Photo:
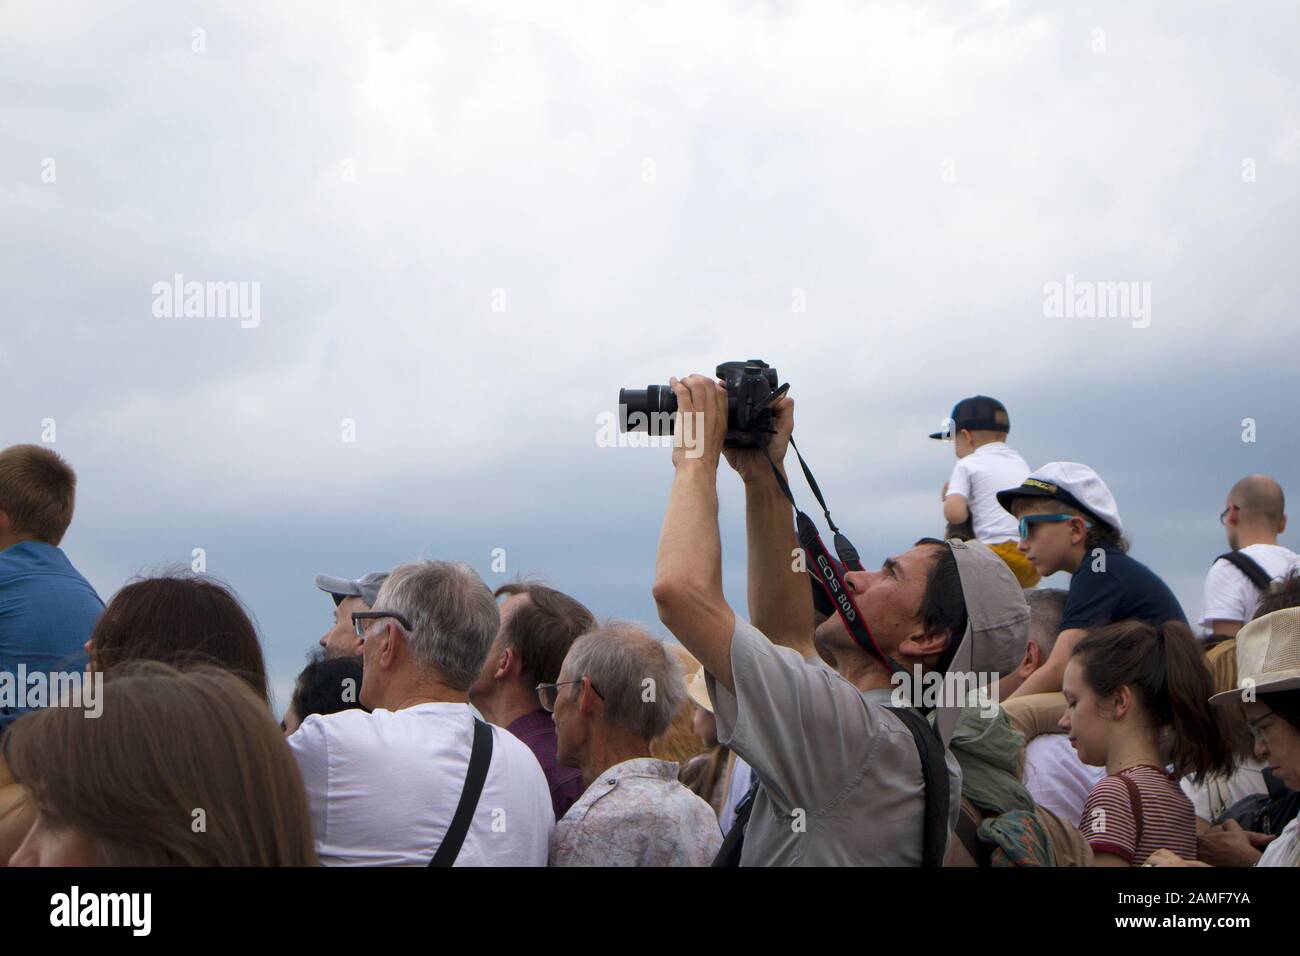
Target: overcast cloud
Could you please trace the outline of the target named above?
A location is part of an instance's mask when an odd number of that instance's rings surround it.
[[[1138,557],[1166,577],[1192,617],[1208,562],[1226,547],[1217,517],[1231,482],[1258,470],[1300,487],[1294,399],[1300,163],[1300,13],[1293,4],[544,3],[5,3],[0,4],[0,358],[5,405],[0,441],[41,441],[53,419],[56,447],[80,473],[78,511],[64,548],[106,599],[128,579],[206,554],[207,569],[231,582],[259,618],[280,700],[333,611],[311,582],[316,573],[357,575],[417,556],[469,559],[490,583],[537,572],[605,614],[657,624],[648,591],[671,469],[666,450],[597,448],[597,415],[613,410],[618,391],[753,356],[776,364],[797,402],[797,434],[843,527],[872,562],[940,529],[939,489],[952,467],[952,447],[927,440],[956,399],[980,391],[1002,398],[1013,416],[1011,442],[1034,466],[1059,458],[1092,463],[1114,490]],[[1149,282],[1149,319],[1047,317],[1044,285],[1075,280]],[[259,284],[256,327],[235,317],[157,317],[155,285],[183,279]],[[743,514],[737,481],[722,475],[727,596],[743,610]],[[492,549],[506,549],[507,574],[490,572]]]

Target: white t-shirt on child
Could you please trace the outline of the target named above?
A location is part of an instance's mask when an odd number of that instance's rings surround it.
[[[959,494],[965,498],[972,516],[972,528],[976,538],[983,543],[990,544],[1019,540],[1019,522],[997,502],[997,492],[1019,486],[1031,471],[1024,459],[1004,442],[992,442],[977,448],[969,455],[957,461],[948,484],[948,495]]]
[[[1214,620],[1249,622],[1253,616],[1260,594],[1244,573],[1225,560],[1215,560],[1205,579],[1203,610],[1200,624],[1208,629]],[[1241,553],[1252,559],[1275,581],[1284,577],[1299,559],[1293,551],[1279,545],[1255,544],[1240,549]]]

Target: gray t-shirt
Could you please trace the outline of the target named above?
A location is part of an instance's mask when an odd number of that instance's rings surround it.
[[[744,841],[741,865],[876,866],[919,866],[923,855],[924,786],[920,759],[913,736],[902,720],[890,712],[890,688],[862,692],[825,665],[804,660],[796,651],[771,644],[762,633],[737,616],[730,652],[736,695],[707,676],[707,688],[714,703],[719,739],[750,764],[760,783]],[[949,831],[955,826],[960,807],[961,777],[957,759],[946,753],[950,784]]]

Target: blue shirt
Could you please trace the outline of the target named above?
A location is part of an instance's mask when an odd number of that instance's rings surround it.
[[[1059,631],[1073,629],[1089,629],[1124,620],[1135,619],[1157,626],[1172,620],[1186,623],[1186,618],[1175,596],[1162,579],[1144,565],[1120,551],[1106,547],[1104,551],[1104,570],[1093,571],[1093,565],[1101,562],[1089,552],[1072,576]]]
[[[92,586],[71,564],[61,549],[40,541],[23,541],[0,552],[0,671],[15,675],[8,680],[16,682],[19,664],[25,665],[27,673],[84,670],[86,663],[85,644],[104,606]],[[0,707],[0,730],[17,718],[23,709]]]

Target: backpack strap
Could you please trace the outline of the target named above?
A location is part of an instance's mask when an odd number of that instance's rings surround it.
[[[1118,775],[1127,788],[1134,814],[1136,826],[1136,833],[1134,845],[1134,851],[1135,857],[1142,838],[1144,828],[1142,799],[1140,790],[1134,781],[1122,771]]]
[[[752,777],[750,786],[745,795],[737,804],[732,825],[725,836],[721,846],[712,863],[711,867],[739,867],[746,830],[757,794],[759,785],[757,774]]]
[[[1215,561],[1223,560],[1237,568],[1251,583],[1255,588],[1262,592],[1266,592],[1271,588],[1272,578],[1254,559],[1240,551],[1235,550],[1219,555]]]
[[[493,746],[493,733],[490,725],[476,717],[474,721],[474,734],[467,775],[459,802],[444,838],[429,863],[428,867],[449,867],[453,865],[459,854],[480,799],[490,765]]]
[[[948,838],[949,786],[944,745],[929,721],[912,708],[890,708],[912,733],[920,758],[924,787],[925,810],[923,832],[922,867],[942,867]]]

